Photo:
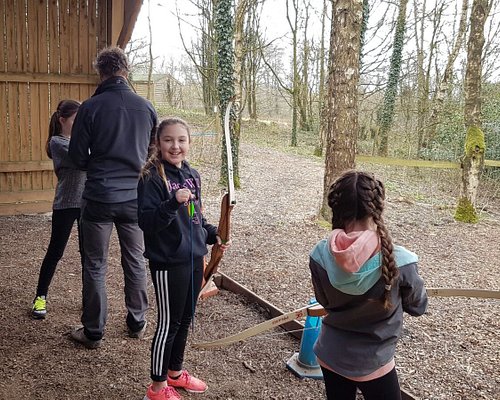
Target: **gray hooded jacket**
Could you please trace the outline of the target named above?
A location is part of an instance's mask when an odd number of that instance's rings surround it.
[[[379,251],[362,265],[358,272],[352,273],[345,272],[336,262],[330,250],[330,240],[325,239],[319,242],[312,250],[310,256],[310,267],[316,299],[329,313],[324,318],[318,339],[314,347],[315,353],[319,359],[337,373],[349,377],[358,377],[365,376],[385,365],[394,357],[395,348],[402,329],[403,311],[415,316],[423,315],[427,306],[427,297],[422,278],[418,274],[417,263],[418,259],[417,255],[399,246],[395,246],[395,256],[399,271],[399,277],[391,292],[393,308],[386,311],[379,300],[383,293],[385,284],[381,276],[381,256]]]

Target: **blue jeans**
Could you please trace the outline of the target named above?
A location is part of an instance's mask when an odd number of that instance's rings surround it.
[[[83,240],[84,258],[83,281],[83,311],[81,319],[86,337],[92,340],[99,340],[103,337],[107,316],[107,296],[105,283],[106,279],[108,254],[111,234],[114,224],[118,235],[121,253],[121,264],[124,274],[124,280],[125,304],[128,311],[126,321],[128,328],[133,332],[139,331],[145,325],[145,314],[148,307],[147,288],[147,275],[145,266],[143,234],[138,225],[137,218],[137,200],[121,203],[102,203],[86,200],[83,205],[82,212],[81,227]]]

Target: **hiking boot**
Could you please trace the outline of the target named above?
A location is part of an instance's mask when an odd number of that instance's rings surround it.
[[[95,349],[101,346],[102,342],[101,340],[91,340],[86,337],[83,326],[78,326],[73,329],[70,335],[71,338],[75,341],[83,345],[84,346],[89,349]]]
[[[129,338],[142,339],[144,338],[147,326],[147,322],[146,320],[142,328],[138,331],[132,331],[129,327],[128,332]]]
[[[47,313],[46,306],[46,296],[38,296],[34,299],[32,307],[32,312],[31,314],[34,319],[45,319]]]
[[[207,389],[207,384],[201,380],[192,376],[184,369],[179,376],[175,379],[167,375],[167,384],[176,388],[181,388],[189,392],[194,393],[204,393]]]
[[[181,396],[180,395],[173,387],[169,386],[167,386],[163,388],[158,392],[154,392],[152,389],[152,385],[151,384],[148,388],[147,392],[143,400],[181,400]]]

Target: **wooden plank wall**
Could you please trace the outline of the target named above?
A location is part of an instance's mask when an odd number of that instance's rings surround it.
[[[0,215],[28,212],[50,211],[56,179],[52,170],[52,164],[45,152],[45,145],[48,134],[48,126],[51,113],[55,111],[60,100],[69,98],[82,101],[91,96],[98,82],[92,63],[99,49],[107,46],[108,12],[108,2],[95,0],[0,0],[0,52],[4,61],[0,66]]]

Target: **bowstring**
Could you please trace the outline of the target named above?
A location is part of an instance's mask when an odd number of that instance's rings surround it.
[[[273,332],[263,333],[263,332],[229,344],[227,344],[212,348],[210,350],[222,349],[222,348],[231,346],[239,343],[243,344],[245,342],[252,340],[259,340],[263,338],[266,339],[282,336],[294,333],[303,332],[310,330],[314,330],[318,327],[304,327],[304,328],[289,330],[284,330],[281,332]],[[219,339],[214,339],[217,340]]]
[[[187,205],[188,209],[188,213],[190,221],[190,247],[191,269],[191,281],[192,313],[191,328],[193,335],[195,330],[195,312],[194,277],[194,257],[193,234],[193,221],[195,208],[194,207],[194,200],[190,199]]]

